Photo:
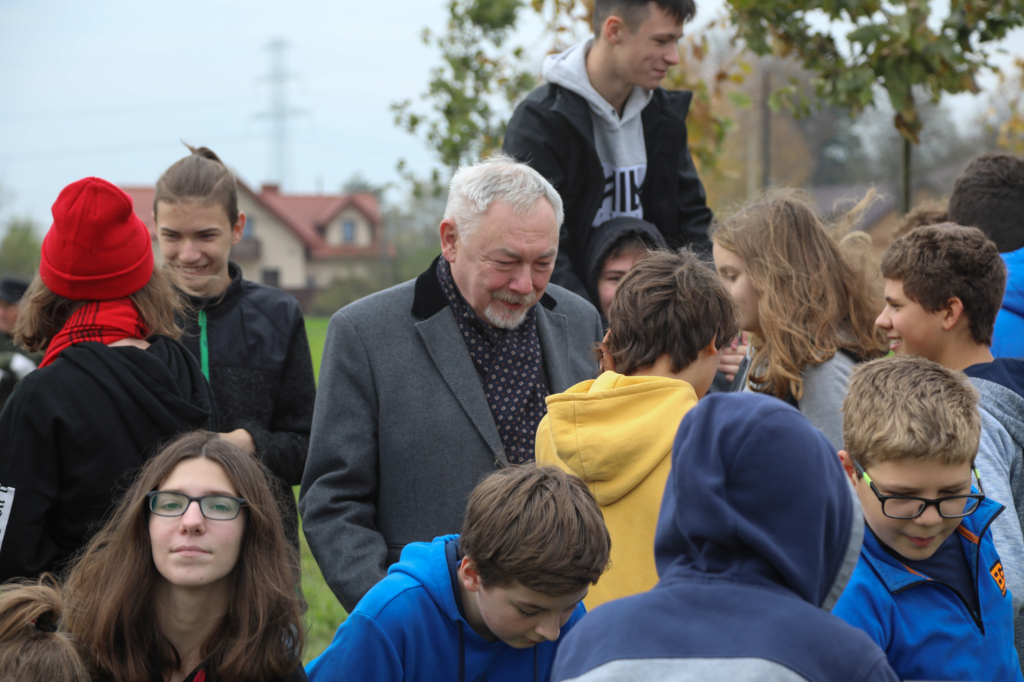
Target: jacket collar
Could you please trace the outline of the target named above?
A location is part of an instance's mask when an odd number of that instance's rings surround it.
[[[437,276],[437,266],[441,255],[435,258],[427,269],[417,277],[415,284],[414,298],[412,310],[412,314],[422,320],[428,319],[439,312],[447,308],[448,304]],[[557,301],[546,292],[539,302],[545,309],[552,310],[556,307]]]
[[[190,307],[197,311],[202,310],[206,311],[208,317],[216,318],[234,309],[242,295],[243,281],[241,268],[233,262],[228,261],[228,271],[232,281],[222,295],[209,297],[203,297],[188,295],[187,299]]]
[[[930,581],[931,579],[913,570],[886,552],[873,532],[865,532],[862,556],[892,594],[914,585]],[[959,534],[963,540],[978,545],[994,519],[1004,510],[1005,506],[986,498],[975,513],[963,519],[961,523],[954,532]]]

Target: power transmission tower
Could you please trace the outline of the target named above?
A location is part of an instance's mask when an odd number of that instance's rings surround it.
[[[287,123],[289,119],[302,115],[303,111],[289,108],[287,100],[287,83],[296,78],[296,74],[288,72],[285,65],[285,52],[290,45],[280,37],[270,40],[266,48],[270,55],[271,66],[269,74],[260,80],[270,82],[270,107],[267,111],[259,113],[256,117],[270,120],[270,165],[269,174],[274,182],[283,188],[287,180],[289,167],[289,153]]]

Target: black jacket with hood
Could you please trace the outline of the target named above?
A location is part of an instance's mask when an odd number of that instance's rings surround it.
[[[565,219],[560,232],[559,251],[551,281],[592,301],[585,285],[588,262],[586,256],[593,223],[603,200],[605,185],[602,166],[594,140],[594,128],[588,103],[583,97],[563,87],[549,83],[534,90],[516,109],[508,124],[503,145],[505,152],[530,165],[551,182],[564,202]],[[707,230],[713,214],[706,204],[706,196],[687,145],[686,115],[692,98],[691,91],[667,91],[658,87],[641,114],[647,161],[646,175],[640,190],[643,219],[656,225],[671,249],[691,244],[704,249],[708,242]]]
[[[306,461],[316,390],[311,356],[302,313],[295,298],[282,290],[245,280],[237,264],[229,262],[230,284],[222,296],[208,298],[193,297],[190,301],[194,313],[184,320],[183,344],[198,359],[202,359],[201,336],[197,317],[198,311],[205,311],[207,318],[207,345],[209,378],[219,411],[220,430],[226,433],[242,427],[251,434],[260,458],[272,473],[286,533],[294,546],[298,547],[298,513],[291,486],[300,484]]]
[[[84,545],[130,482],[132,474],[165,442],[180,433],[196,429],[217,430],[217,415],[213,396],[197,362],[177,341],[157,335],[146,350],[131,346],[110,347],[96,342],[79,343],[63,351],[55,362],[24,377],[0,414],[0,581],[15,577],[31,577],[56,569]]]

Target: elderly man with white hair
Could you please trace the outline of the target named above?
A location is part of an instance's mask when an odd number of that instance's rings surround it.
[[[334,314],[329,325],[300,500],[304,532],[328,583],[348,610],[384,575],[406,544],[461,531],[465,504],[478,481],[497,468],[533,462],[536,428],[546,411],[545,399],[597,374],[592,350],[603,334],[597,309],[579,296],[548,282],[556,259],[563,202],[550,183],[530,167],[500,154],[473,166],[461,168],[452,178],[444,219],[440,222],[441,254],[419,278],[359,300]]]

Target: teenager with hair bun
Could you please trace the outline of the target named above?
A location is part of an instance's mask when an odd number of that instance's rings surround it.
[[[71,568],[65,588],[66,602],[65,625],[88,659],[95,680],[105,682],[305,682],[300,656],[305,640],[297,591],[298,558],[288,545],[266,467],[234,445],[209,432],[193,432],[177,438],[146,464],[110,518]]]
[[[25,294],[14,331],[16,341],[32,351],[46,351],[39,368],[21,380],[0,414],[0,580],[55,571],[87,542],[129,477],[168,437],[198,428],[216,429],[216,411],[212,394],[197,362],[177,340],[181,333],[173,317],[182,304],[169,279],[154,264],[150,232],[134,212],[131,197],[107,181],[90,176],[63,188],[53,207],[53,223],[43,242],[39,272]]]
[[[239,207],[236,177],[210,149],[188,147],[191,153],[168,168],[157,181],[153,210],[161,252],[166,267],[188,299],[189,308],[183,319],[185,331],[182,342],[201,362],[218,404],[222,436],[265,463],[272,473],[287,535],[298,550],[298,514],[291,486],[300,484],[307,454],[316,390],[312,361],[301,308],[295,298],[283,290],[243,279],[241,269],[229,259],[231,248],[241,240],[247,219]]]
[[[872,197],[866,197],[832,228],[825,224],[804,194],[793,190],[775,190],[757,197],[727,220],[713,225],[711,233],[715,266],[740,309],[742,330],[750,333],[750,353],[739,368],[732,390],[753,390],[787,400],[824,433],[838,450],[843,449],[842,410],[848,378],[856,363],[884,355],[888,349],[884,333],[875,328],[874,321],[884,304],[879,293],[875,291],[864,269],[869,238],[864,232],[849,232],[850,223],[862,212]]]
[[[59,588],[54,578],[48,575],[34,583],[7,584],[0,588],[0,681],[9,682],[91,682],[88,670],[71,639],[59,626],[62,613],[62,600]]]

